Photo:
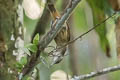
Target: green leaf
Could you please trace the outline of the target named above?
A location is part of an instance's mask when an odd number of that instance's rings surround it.
[[[21,80],[31,80],[30,76],[26,75],[28,76],[23,77],[23,79]]]
[[[22,57],[19,63],[23,65],[25,65],[27,62],[27,57]]]
[[[36,53],[37,49],[37,46],[34,44],[31,43],[25,46],[26,48],[34,53]]]
[[[26,57],[22,57],[20,61],[15,64],[15,65],[19,72],[20,71],[21,71],[23,67],[27,62],[27,57],[25,56]]]
[[[21,48],[27,55],[31,56],[30,52],[27,48],[23,47],[25,48]]]
[[[15,65],[19,72],[20,70],[21,72],[21,70],[23,67],[23,65],[18,62],[15,64]]]
[[[34,38],[33,40],[33,44],[37,45],[39,42],[40,37],[38,33],[37,33]]]

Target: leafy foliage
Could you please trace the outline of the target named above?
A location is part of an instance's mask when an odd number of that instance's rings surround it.
[[[33,40],[33,44],[38,45],[40,37],[39,34],[36,34]]]
[[[37,46],[39,42],[39,39],[40,37],[39,37],[39,34],[36,34],[33,40],[33,43],[30,43],[25,46],[25,49],[24,49],[27,54],[31,53],[28,50],[32,51],[33,53],[36,53],[36,52],[38,48],[37,48]],[[29,49],[27,50],[27,49]]]
[[[27,57],[25,56],[26,57],[22,57],[20,61],[16,63],[16,66],[19,72],[21,71],[21,70],[27,62]]]
[[[25,48],[26,48],[34,53],[37,51],[37,46],[34,44],[31,43],[25,46]]]

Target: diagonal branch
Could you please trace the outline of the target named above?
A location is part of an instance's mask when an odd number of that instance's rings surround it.
[[[92,72],[88,74],[77,76],[76,76],[70,80],[84,80],[92,78],[98,76],[106,74],[112,72],[120,70],[120,65],[115,66],[106,68],[105,68],[96,72]]]
[[[79,36],[74,39],[70,41],[64,45],[58,48],[56,48],[50,52],[50,53],[58,49],[60,49],[67,46],[68,45],[73,43],[87,34],[92,31],[96,28],[100,26],[100,25],[104,23],[111,18],[117,14],[117,12],[114,13],[110,16],[98,24],[97,24],[93,27]]]
[[[61,29],[63,24],[64,24],[65,20],[67,20],[73,10],[81,0],[71,0],[70,4],[69,4],[61,18],[57,19],[57,21],[53,26],[52,30],[49,31],[40,42],[39,46],[40,44],[40,48],[44,48],[47,47],[47,46],[54,38]]]
[[[35,66],[36,65],[38,64],[38,59],[40,55],[40,54],[48,45],[55,37],[62,27],[63,23],[64,25],[65,20],[67,20],[71,13],[77,5],[81,0],[71,0],[70,3],[66,9],[64,13],[61,17],[61,18],[58,19],[55,25],[53,25],[53,28],[49,31],[48,32],[39,43],[38,45],[38,49],[36,54],[31,56],[31,57],[30,61],[26,64],[21,73],[21,75],[25,76],[26,75],[31,72],[31,71]]]
[[[71,44],[77,40],[81,38],[87,34],[92,31],[96,28],[100,26],[100,25],[104,23],[112,17],[116,15],[118,13],[116,12],[114,13],[110,16],[98,24],[97,24],[93,27],[79,36],[72,40],[67,43],[61,47],[57,48],[56,47],[56,51],[58,49],[60,49],[70,44]]]

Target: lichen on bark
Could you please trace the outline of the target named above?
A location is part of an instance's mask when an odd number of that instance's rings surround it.
[[[23,41],[24,41],[23,38],[24,40],[23,31],[23,10],[21,4],[22,6],[22,0],[0,0],[0,37],[1,39],[0,44],[4,43],[5,44],[0,46],[1,47],[3,48],[0,48],[0,75],[0,80],[16,80],[16,77],[18,73],[16,66],[15,66],[17,61],[16,58],[17,57],[13,55],[13,51],[18,51],[20,47],[15,47],[16,42],[17,44],[17,39],[19,38]],[[3,62],[1,59],[4,57],[5,60]],[[2,54],[4,54],[4,56],[1,55]],[[6,49],[3,51],[1,50]],[[19,54],[19,53],[20,52],[16,53]],[[24,46],[24,43],[23,44]]]

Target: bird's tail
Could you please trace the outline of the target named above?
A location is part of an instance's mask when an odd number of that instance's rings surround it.
[[[60,15],[56,9],[54,5],[55,4],[49,3],[48,2],[48,7],[50,12],[54,19],[61,17],[60,16]]]

